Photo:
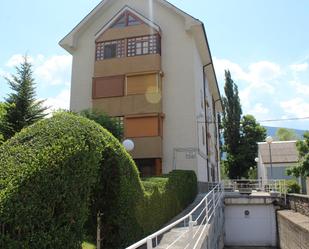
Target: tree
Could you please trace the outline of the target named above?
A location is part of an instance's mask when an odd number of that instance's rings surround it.
[[[94,121],[99,124],[103,127],[109,131],[120,141],[123,139],[123,123],[121,119],[122,118],[112,118],[103,112],[96,110],[85,110],[81,112],[80,111],[80,115]]]
[[[298,140],[299,138],[299,137],[295,132],[293,129],[281,128],[279,128],[276,132],[276,136],[277,140],[282,141],[287,141]]]
[[[259,124],[256,120],[254,116],[250,115],[246,115],[242,117],[241,121],[240,138],[240,142],[238,158],[237,162],[241,165],[240,167],[242,171],[240,176],[249,177],[253,177],[257,171],[255,159],[258,155],[258,146],[257,142],[264,141],[267,135],[266,129]]]
[[[306,132],[304,135],[304,140],[302,141],[297,141],[297,143],[296,143],[299,155],[299,165],[290,169],[287,171],[288,175],[292,175],[296,177],[300,177],[300,176],[304,177],[309,176],[309,132]]]
[[[225,93],[225,97],[222,97],[223,103],[223,113],[222,124],[224,128],[224,140],[225,144],[224,147],[224,151],[227,152],[227,159],[225,163],[228,173],[229,177],[233,179],[237,178],[241,176],[242,169],[240,168],[237,160],[239,152],[238,150],[240,142],[240,122],[242,111],[239,97],[238,92],[238,87],[233,81],[231,77],[230,71],[225,71],[225,85],[224,89]]]
[[[6,124],[6,126],[2,128],[2,133],[5,139],[7,139],[11,137],[25,127],[26,127],[45,117],[47,115],[46,111],[48,107],[43,107],[44,101],[36,99],[35,87],[35,83],[33,77],[32,66],[25,55],[23,63],[22,61],[19,67],[16,67],[17,75],[12,75],[12,79],[6,79],[13,93],[9,94],[8,98],[6,98],[5,105],[5,114],[3,120]]]
[[[0,144],[4,141],[4,137],[1,131],[5,125],[4,118],[5,112],[6,114],[5,108],[5,104],[0,102]]]

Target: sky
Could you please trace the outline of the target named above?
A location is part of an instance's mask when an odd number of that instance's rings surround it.
[[[171,3],[204,22],[221,93],[224,94],[224,70],[230,69],[234,82],[238,85],[242,108],[244,114],[252,114],[264,125],[276,126],[309,130],[309,119],[294,121],[264,122],[266,120],[309,117],[309,6],[309,0],[170,0]],[[10,90],[5,79],[15,72],[15,66],[21,62],[23,55],[27,55],[32,63],[38,98],[46,100],[46,105],[52,109],[69,108],[71,67],[72,58],[69,53],[59,46],[58,42],[100,2],[100,0],[52,0],[47,1],[35,0],[12,0],[0,2],[0,101],[4,100]]]

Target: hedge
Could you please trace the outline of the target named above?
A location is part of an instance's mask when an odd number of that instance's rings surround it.
[[[103,148],[102,140],[105,140],[97,125],[87,120],[74,117],[70,115],[59,115],[59,116],[39,122],[21,132],[0,147],[0,223],[5,224],[4,229],[0,235],[0,248],[14,249],[19,248],[27,249],[46,248],[81,248],[81,239],[83,235],[83,225],[88,216],[88,206],[87,201],[90,195],[92,186],[95,182]]]
[[[196,193],[196,177],[193,172],[173,172],[161,180],[148,180],[147,192],[142,184],[136,165],[120,143],[109,132],[92,121],[76,115],[65,113],[60,113],[53,117],[39,122],[23,130],[0,147],[0,224],[5,224],[4,229],[0,230],[0,248],[15,249],[19,248],[28,249],[80,249],[85,230],[94,235],[96,224],[95,220],[97,213],[101,213],[102,249],[117,249],[123,248],[158,228],[183,209],[194,197]]]
[[[193,201],[197,193],[197,179],[195,173],[192,171],[181,171],[173,171],[169,174],[163,177],[154,177],[146,179],[142,181],[146,191],[146,195],[144,201],[144,205],[141,209],[143,229],[146,234],[153,232],[158,229],[172,218],[179,213]]]

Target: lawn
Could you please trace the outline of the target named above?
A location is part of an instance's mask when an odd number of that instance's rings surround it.
[[[82,245],[82,249],[96,249],[96,246],[95,245],[88,242],[84,242]]]

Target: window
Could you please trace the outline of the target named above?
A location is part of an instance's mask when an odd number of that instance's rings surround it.
[[[101,60],[113,58],[120,58],[125,56],[125,40],[115,40],[117,41],[100,42],[96,43],[96,60]]]
[[[104,46],[104,58],[106,59],[111,58],[115,58],[117,53],[117,44],[108,44]]]
[[[127,11],[119,17],[114,23],[115,24],[112,24],[111,28],[123,28],[129,26],[133,26],[142,24],[142,22],[139,18]]]
[[[126,22],[127,23],[125,14],[120,17],[118,19],[112,26],[112,28],[122,28],[126,26]]]
[[[140,37],[132,38],[128,39],[128,50],[127,48],[128,57],[151,54],[156,54],[160,53],[160,36],[156,34],[157,35],[152,35]]]
[[[144,74],[140,75],[137,75],[127,76],[126,81],[126,95],[139,94],[154,93],[159,91],[159,79],[158,74]]]
[[[112,76],[108,77],[99,77],[93,78],[93,99],[103,98],[110,97],[114,97],[123,96],[124,94],[124,76]]]
[[[128,14],[128,26],[133,26],[137,25],[142,24],[142,23],[139,19],[134,16],[130,14]]]
[[[158,116],[154,115],[155,116],[150,116],[130,117],[126,117],[125,120],[125,136],[130,138],[145,137],[153,137],[160,136],[160,120]]]

